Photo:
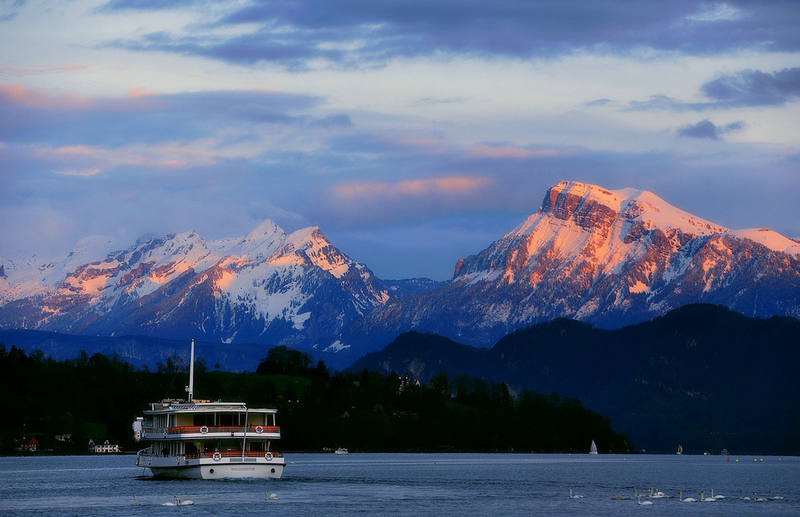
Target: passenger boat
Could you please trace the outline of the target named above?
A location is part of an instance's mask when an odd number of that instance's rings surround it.
[[[188,393],[187,400],[166,399],[150,405],[150,409],[143,411],[144,416],[137,418],[132,424],[135,441],[150,442],[150,446],[137,453],[137,466],[149,469],[154,477],[208,479],[231,478],[281,478],[285,465],[285,459],[282,453],[271,449],[272,441],[280,439],[280,429],[276,423],[276,409],[260,409],[248,408],[244,402],[225,402],[194,399],[194,341],[192,339]]]

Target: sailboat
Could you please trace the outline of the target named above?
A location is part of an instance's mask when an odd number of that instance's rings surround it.
[[[678,455],[682,455],[683,451],[683,449],[682,445],[679,444],[678,447],[678,449],[676,453]]]
[[[589,454],[598,454],[598,452],[596,444],[594,440],[593,439],[591,445],[590,449]]]

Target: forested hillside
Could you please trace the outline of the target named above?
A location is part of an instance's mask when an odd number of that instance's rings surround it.
[[[674,452],[680,443],[688,453],[731,451],[759,453],[800,454],[796,438],[800,429],[800,377],[796,372],[800,359],[800,320],[784,317],[750,318],[721,307],[699,304],[680,308],[654,320],[617,330],[598,329],[584,322],[560,319],[519,330],[498,341],[489,351],[468,347],[435,335],[404,333],[382,351],[364,357],[353,365],[353,370],[409,372],[424,382],[440,372],[478,377],[489,383],[504,381],[513,390],[526,389],[580,399],[586,407],[609,417],[614,428],[628,435],[636,447],[655,452]]]
[[[309,354],[276,346],[253,373],[230,373],[207,370],[201,360],[195,377],[195,394],[199,398],[245,401],[252,407],[276,407],[283,436],[280,448],[291,451],[316,451],[342,446],[357,451],[493,451],[586,452],[594,439],[603,452],[630,452],[627,438],[612,431],[606,418],[583,408],[578,400],[539,395],[527,390],[512,395],[505,383],[490,383],[464,376],[452,379],[443,374],[434,376],[426,386],[409,377],[395,374],[330,372],[324,363],[313,364]],[[126,451],[134,452],[141,446],[132,440],[131,423],[152,400],[183,397],[188,378],[185,367],[178,358],[159,365],[156,371],[136,369],[118,357],[82,354],[75,359],[56,361],[40,353],[27,354],[16,347],[0,347],[0,410],[4,416],[0,425],[0,449],[9,454],[33,437],[39,444],[39,450],[60,453],[85,452],[89,439],[120,444]],[[55,436],[72,435],[67,442],[57,441]]]

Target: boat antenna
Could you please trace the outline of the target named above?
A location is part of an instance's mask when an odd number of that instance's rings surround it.
[[[194,380],[194,348],[195,344],[194,339],[191,340],[190,357],[189,380],[189,385],[185,388],[188,393],[188,401],[190,404],[193,400]]]

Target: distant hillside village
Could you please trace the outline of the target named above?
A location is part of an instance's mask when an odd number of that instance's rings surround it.
[[[123,452],[118,444],[110,444],[109,440],[105,440],[102,445],[97,444],[92,440],[90,438],[88,445],[88,453],[118,453]]]
[[[74,444],[72,440],[72,434],[60,434],[53,437],[55,442],[61,445],[57,450],[52,447],[43,448],[39,440],[35,437],[28,438],[24,437],[18,440],[18,445],[15,449],[16,452],[29,453],[44,453],[63,452],[62,449],[69,448]],[[117,444],[111,444],[109,440],[104,440],[102,444],[97,444],[91,439],[88,441],[87,452],[91,454],[123,453],[123,449]]]

